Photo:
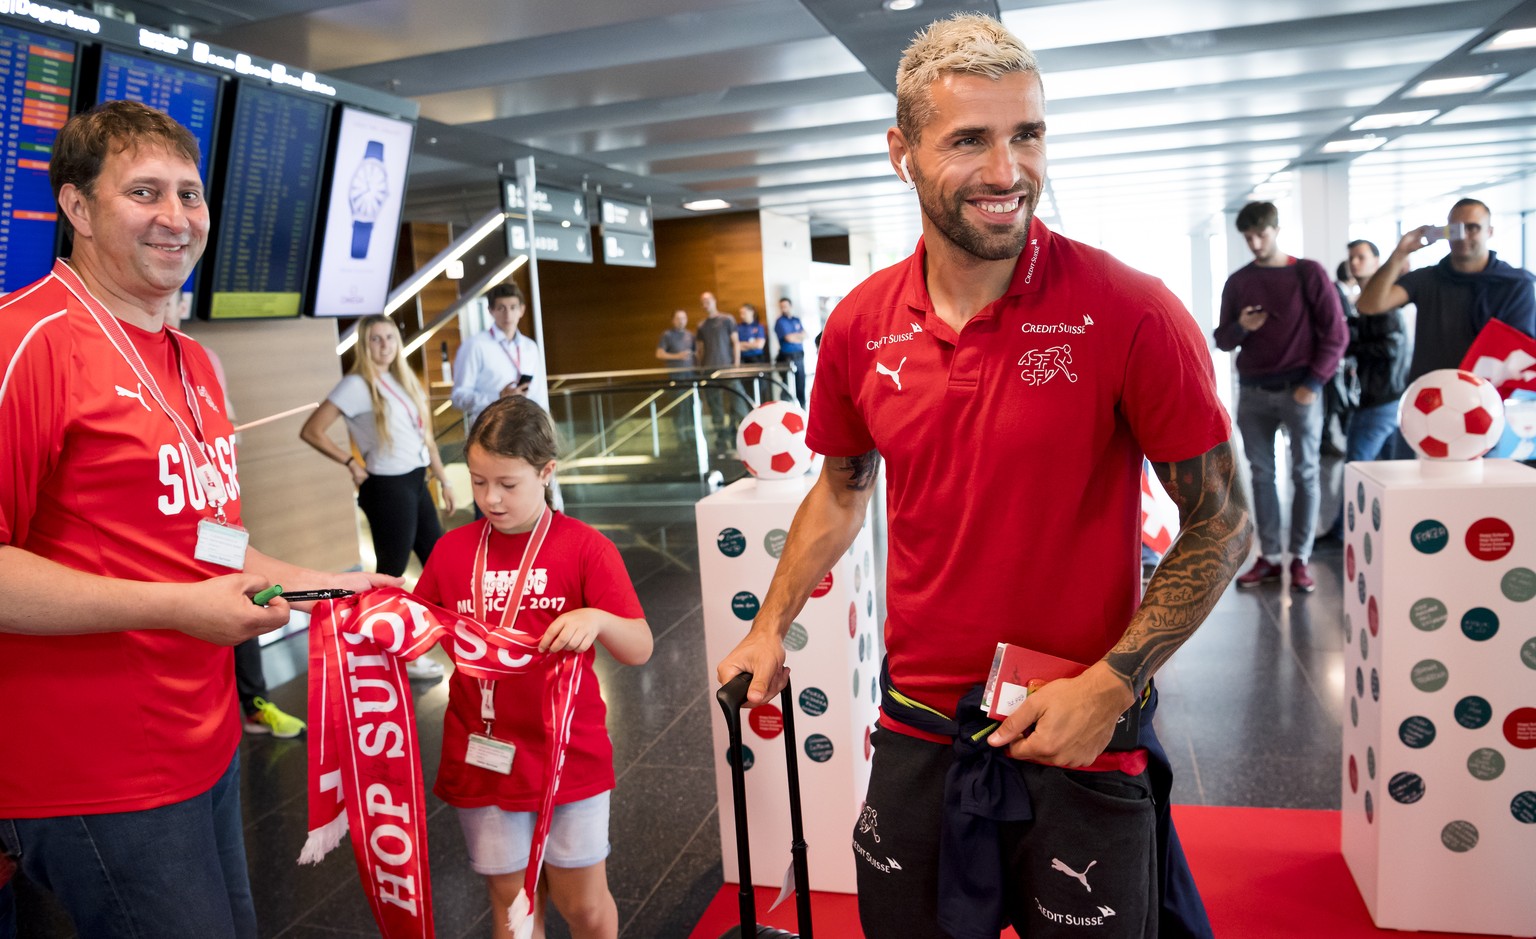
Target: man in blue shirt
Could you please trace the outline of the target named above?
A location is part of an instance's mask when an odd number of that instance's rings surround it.
[[[779,348],[777,359],[778,363],[789,363],[794,367],[793,376],[796,400],[803,407],[807,406],[804,358],[804,344],[806,336],[800,319],[794,315],[792,300],[782,297],[779,301],[779,315],[774,326]]]
[[[766,363],[768,359],[767,350],[766,327],[757,320],[757,308],[752,304],[744,302],[739,309],[739,323],[736,328],[740,351],[740,360],[742,365],[760,365]],[[749,394],[753,395],[755,403],[762,404],[765,387],[761,381],[754,379],[744,382]]]

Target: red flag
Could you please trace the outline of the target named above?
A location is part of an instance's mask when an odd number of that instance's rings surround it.
[[[1154,486],[1144,462],[1141,477],[1141,516],[1143,545],[1160,555],[1165,554],[1170,546],[1178,526],[1177,509],[1160,485]]]
[[[1536,391],[1536,340],[1499,320],[1493,318],[1479,333],[1460,364],[1461,368],[1487,380],[1494,385],[1502,398],[1516,389]]]

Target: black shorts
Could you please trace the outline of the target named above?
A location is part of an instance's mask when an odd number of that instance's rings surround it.
[[[1108,939],[1139,939],[1158,935],[1158,882],[1154,803],[1148,774],[1078,771],[1018,762],[1035,813],[1032,821],[999,824],[1006,916],[1022,939],[1093,936]],[[944,782],[954,749],[887,730],[877,730],[868,794],[853,835],[861,923],[867,939],[967,939],[940,926],[938,906],[939,851]]]

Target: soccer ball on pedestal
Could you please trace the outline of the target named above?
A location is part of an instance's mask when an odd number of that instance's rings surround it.
[[[737,436],[737,453],[751,475],[760,479],[788,479],[802,477],[812,466],[812,453],[805,440],[806,415],[796,404],[783,401],[765,403],[749,413],[740,424]]]
[[[1457,369],[1441,369],[1427,373],[1411,384],[1403,394],[1399,407],[1400,428],[1405,439],[1422,459],[1445,461],[1467,461],[1480,458],[1498,442],[1504,426],[1503,404],[1493,384],[1469,372]]]

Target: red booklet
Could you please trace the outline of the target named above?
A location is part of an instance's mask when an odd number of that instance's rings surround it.
[[[1086,670],[1087,665],[1015,645],[999,642],[982,700],[982,705],[993,719],[1001,720],[1014,712],[1026,697],[1029,682],[1033,680],[1049,681],[1076,676]]]

